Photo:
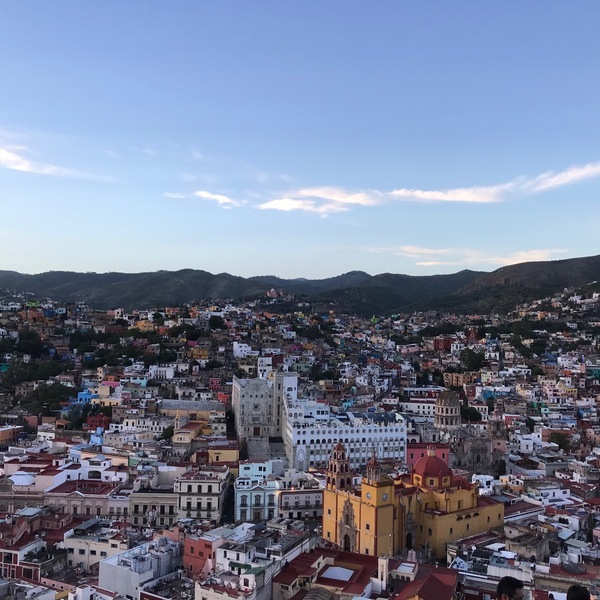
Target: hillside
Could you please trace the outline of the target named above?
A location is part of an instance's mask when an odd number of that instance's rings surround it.
[[[490,273],[482,274],[446,297],[434,301],[432,305],[437,308],[455,310],[462,312],[502,312],[513,309],[515,305],[550,295],[569,287],[577,287],[600,279],[600,255],[597,256],[550,261],[531,262],[502,267]]]
[[[503,267],[490,273],[465,270],[449,275],[415,276],[386,273],[372,276],[359,270],[321,280],[297,279],[286,280],[274,276],[240,277],[224,273],[214,275],[206,271],[190,269],[129,274],[112,272],[103,274],[56,271],[32,275],[21,274],[13,271],[0,271],[0,289],[31,293],[64,301],[84,301],[97,308],[123,307],[128,308],[147,308],[181,304],[206,299],[247,299],[264,297],[266,291],[272,288],[311,299],[321,304],[332,303],[343,309],[365,315],[432,309],[459,312],[501,312],[512,310],[516,304],[553,294],[567,287],[579,286],[600,279],[600,256],[553,261],[525,263]]]
[[[363,272],[355,271],[334,277],[320,280],[294,279],[288,280],[270,276],[243,278],[224,273],[216,275],[203,271],[187,269],[175,272],[163,271],[136,274],[116,273],[97,274],[93,273],[51,272],[34,275],[25,275],[10,271],[0,271],[0,289],[28,292],[64,301],[84,301],[97,308],[122,306],[126,308],[145,308],[186,303],[204,299],[245,298],[260,298],[271,288],[323,302],[342,303],[348,310],[368,313],[392,311],[453,292],[480,274],[466,270],[456,274],[419,277],[387,274],[372,276]]]

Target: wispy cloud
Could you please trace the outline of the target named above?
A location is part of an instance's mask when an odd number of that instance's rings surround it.
[[[16,171],[35,174],[53,176],[95,180],[98,181],[110,181],[111,179],[107,177],[85,172],[62,167],[47,163],[30,160],[23,155],[27,148],[22,145],[17,147],[8,147],[0,148],[0,167]]]
[[[419,202],[450,202],[483,203],[493,203],[501,200],[503,194],[514,189],[515,185],[512,181],[508,183],[500,184],[495,186],[462,188],[443,190],[428,190],[410,189],[404,188],[393,190],[390,194],[393,198],[402,199],[406,199]]]
[[[170,199],[184,199],[188,197],[186,194],[179,193],[173,192],[166,192],[165,191],[164,196]]]
[[[565,249],[554,248],[522,250],[504,254],[491,254],[480,250],[469,248],[430,248],[414,246],[400,245],[385,247],[373,247],[366,249],[373,253],[394,255],[414,259],[417,266],[424,266],[428,267],[449,265],[456,266],[489,265],[508,265],[536,261],[548,261],[569,251]]]
[[[442,189],[397,188],[390,191],[371,189],[355,191],[337,187],[310,187],[286,192],[279,197],[262,202],[258,207],[265,210],[296,211],[314,212],[323,216],[332,213],[346,211],[356,206],[368,207],[396,201],[404,201],[422,203],[476,203],[481,204],[501,202],[510,198],[537,194],[550,189],[570,185],[583,180],[600,176],[600,162],[578,166],[574,166],[559,172],[549,171],[534,177],[519,177],[507,182],[486,186],[477,186]]]
[[[139,147],[135,149],[142,153],[146,155],[154,158],[158,157],[159,153],[156,149],[148,147]]]
[[[323,216],[330,213],[343,211],[348,209],[341,205],[329,204],[317,204],[314,200],[295,198],[279,198],[261,204],[257,207],[262,210],[275,210],[287,212],[298,211],[311,212],[319,214]]]
[[[600,175],[600,162],[586,164],[582,166],[575,166],[557,173],[549,171],[540,175],[527,183],[525,187],[529,187],[531,192],[538,192],[575,183],[579,181],[596,177]]]
[[[218,205],[224,208],[238,207],[244,205],[246,202],[234,199],[222,194],[217,194],[202,190],[198,191],[194,192],[194,195],[199,198],[204,200],[213,201],[217,202]]]
[[[573,184],[580,181],[600,176],[600,162],[578,166],[574,166],[559,172],[548,171],[537,176],[529,178],[523,177],[516,178],[508,182],[490,186],[479,186],[449,189],[433,190],[408,189],[404,188],[394,190],[389,194],[396,198],[406,199],[421,202],[457,202],[488,203],[499,202],[511,196],[520,196],[534,194],[547,190]]]
[[[312,188],[303,188],[289,193],[282,197],[259,204],[258,208],[264,210],[297,211],[313,212],[325,216],[331,213],[343,212],[349,210],[351,206],[373,206],[379,204],[381,193],[374,191],[359,191],[353,192],[337,187],[314,187]]]

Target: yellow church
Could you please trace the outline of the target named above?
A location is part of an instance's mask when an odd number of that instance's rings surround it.
[[[394,477],[381,474],[379,463],[374,456],[368,463],[366,475],[359,486],[352,485],[353,476],[344,444],[339,442],[332,451],[327,470],[326,488],[324,492],[322,534],[323,540],[342,550],[377,556],[384,555],[392,556],[407,550],[417,550],[427,557],[445,557],[445,543],[481,533],[504,522],[504,504],[479,495],[477,485],[455,476],[443,460],[435,456],[435,448],[428,448],[428,454],[415,463],[412,473]]]

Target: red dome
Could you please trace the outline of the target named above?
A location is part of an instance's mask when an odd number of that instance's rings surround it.
[[[451,475],[451,470],[443,460],[435,456],[425,456],[416,462],[413,470],[414,474],[419,475],[424,478],[426,477],[443,478],[447,477]]]

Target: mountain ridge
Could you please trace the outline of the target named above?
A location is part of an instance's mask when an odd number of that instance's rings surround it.
[[[487,312],[512,310],[516,304],[547,296],[566,287],[575,287],[600,279],[600,255],[587,257],[523,263],[501,267],[491,272],[464,269],[455,273],[438,275],[412,275],[388,273],[373,275],[356,270],[324,279],[286,279],[271,275],[255,276],[246,278],[227,273],[213,274],[205,270],[188,268],[175,271],[84,273],[58,270],[35,274],[25,274],[9,270],[0,270],[0,289],[31,293],[64,301],[84,301],[97,308],[148,308],[181,304],[208,299],[254,299],[262,297],[272,288],[288,294],[305,297],[320,303],[332,303],[352,312],[363,314],[380,314],[429,309],[457,312]]]

